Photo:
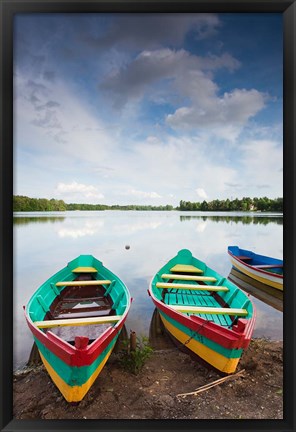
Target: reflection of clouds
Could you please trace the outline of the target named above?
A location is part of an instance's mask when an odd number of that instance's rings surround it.
[[[76,228],[76,223],[72,224],[68,224],[70,225],[62,228],[58,229],[58,236],[62,238],[70,237],[75,239],[86,236],[91,236],[95,234],[104,226],[104,221],[102,220],[98,220],[100,221],[88,221],[85,225],[81,227],[82,226],[78,223]]]
[[[158,228],[158,227],[162,225],[162,221],[152,221],[150,222],[140,222],[129,224],[117,225],[115,228],[116,231],[126,233],[132,233],[140,231],[149,230],[154,230]]]
[[[200,222],[202,223],[198,223],[196,226],[196,231],[200,233],[204,232],[206,228],[207,224],[206,222]]]
[[[257,313],[255,326],[254,333],[254,337],[263,337],[275,339],[282,339],[283,335],[283,327],[282,312],[278,311],[273,308],[268,306],[252,296],[252,300],[255,305]]]

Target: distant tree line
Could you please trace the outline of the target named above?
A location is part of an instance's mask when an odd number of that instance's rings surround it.
[[[174,207],[171,205],[162,205],[158,206],[146,205],[115,205],[93,204],[81,204],[73,203],[67,204],[62,200],[39,198],[30,198],[26,196],[17,195],[13,197],[13,211],[17,212],[44,211],[56,211],[79,210],[96,211],[111,210],[131,210],[166,211],[174,210],[189,211],[260,211],[264,212],[268,211],[279,212],[283,212],[283,198],[270,199],[266,197],[260,198],[246,198],[230,200],[229,199],[198,202],[182,201],[181,199],[179,207]]]
[[[207,201],[200,202],[180,201],[180,204],[178,210],[185,211],[252,211],[258,211],[267,212],[265,211],[283,212],[283,198],[270,199],[266,197],[260,198],[253,198],[245,197],[241,199],[228,200],[230,199],[222,200],[215,200],[207,202]]]
[[[26,196],[15,195],[13,198],[13,212],[47,211],[51,211],[84,210],[90,211],[117,210],[148,210],[153,211],[172,210],[175,208],[171,205],[162,205],[158,206],[144,205],[115,205],[93,204],[81,204],[73,203],[67,204],[62,200],[39,198],[30,198]]]
[[[13,196],[13,211],[17,212],[18,211],[30,212],[31,211],[63,211],[67,210],[67,204],[62,200],[50,199],[50,200],[43,198],[30,198],[26,196],[20,196],[16,195],[18,196]]]

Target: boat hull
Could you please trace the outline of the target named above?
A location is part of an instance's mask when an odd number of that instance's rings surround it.
[[[42,361],[49,375],[67,402],[80,402],[87,393],[102,370],[111,354],[126,320],[131,302],[130,294],[122,281],[91,256],[82,256],[83,267],[76,267],[72,276],[75,261],[71,268],[71,262],[69,262],[72,280],[62,278],[68,268],[64,269],[53,276],[34,293],[25,309],[25,318],[31,331]],[[100,275],[99,279],[85,279],[85,275],[96,270],[92,267],[87,267],[88,261],[92,259],[91,264],[98,266],[96,272]],[[59,304],[76,306],[68,310],[68,317],[64,320],[65,310]],[[83,278],[77,281],[77,274],[83,273]],[[109,288],[109,295],[102,296]],[[98,316],[94,315],[94,310],[98,310]],[[109,303],[115,309],[109,310]],[[107,277],[113,281],[112,286]],[[84,292],[86,297],[80,298]],[[94,297],[97,292],[101,296]],[[65,335],[71,335],[70,340]],[[60,278],[63,282],[57,282]],[[80,312],[81,317],[77,318]]]
[[[177,320],[173,319],[164,313],[160,313],[161,319],[167,331],[183,346],[189,349],[209,365],[223,373],[228,374],[235,372],[237,366],[242,354],[242,349],[223,349],[220,345],[205,337],[191,331]]]
[[[80,402],[89,390],[100,373],[112,352],[117,339],[115,336],[111,341],[107,347],[100,353],[94,362],[86,366],[72,366],[66,363],[54,354],[36,339],[35,341],[39,351],[41,359],[46,369],[52,380],[66,400],[68,402]]]
[[[185,347],[196,355],[205,363],[224,374],[231,374],[236,370],[241,357],[243,353],[247,348],[250,343],[255,323],[256,312],[252,304],[250,310],[252,313],[249,319],[238,319],[230,325],[218,325],[218,320],[214,321],[212,316],[210,319],[193,313],[196,306],[192,307],[193,312],[181,313],[181,310],[176,310],[176,306],[165,303],[164,298],[158,295],[157,287],[165,286],[169,285],[155,281],[163,276],[161,272],[166,272],[171,265],[176,265],[177,260],[168,261],[169,266],[164,266],[152,280],[148,292],[160,315],[163,325],[172,337],[180,343],[180,348]],[[228,281],[224,278],[223,285],[227,285],[231,291],[231,289],[240,291],[241,300],[249,302],[248,296]],[[171,279],[180,277],[185,278],[185,276],[171,274]],[[180,302],[182,297],[176,293],[176,300]],[[188,290],[183,298],[189,299]],[[196,264],[193,257],[189,264]],[[179,283],[175,283],[172,287],[177,287]],[[180,251],[178,255],[182,256],[183,251]],[[201,301],[205,301],[204,295]],[[190,285],[192,291],[194,286]]]
[[[279,274],[269,272],[262,269],[257,268],[252,265],[245,262],[233,253],[231,249],[228,249],[228,252],[231,263],[237,270],[251,278],[266,285],[279,290],[283,291],[283,276]],[[263,261],[262,264],[266,263],[268,266],[268,261]]]

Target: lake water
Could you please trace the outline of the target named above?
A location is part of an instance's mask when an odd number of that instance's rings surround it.
[[[112,211],[92,212],[77,211],[57,213],[15,213],[14,221],[14,368],[20,368],[27,362],[33,343],[33,339],[25,321],[22,307],[41,284],[75,257],[82,254],[92,254],[108,268],[122,279],[130,291],[133,301],[126,323],[127,331],[134,330],[139,335],[148,336],[154,306],[147,292],[150,281],[155,273],[182,248],[190,249],[193,255],[205,262],[223,276],[228,276],[232,268],[227,253],[227,246],[233,245],[278,258],[283,259],[283,216],[276,214],[161,211]],[[265,337],[277,340],[283,340],[283,316],[282,312],[252,296],[257,310],[257,316],[254,337]],[[126,244],[131,249],[125,249]]]

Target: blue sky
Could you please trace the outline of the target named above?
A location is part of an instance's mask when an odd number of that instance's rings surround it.
[[[282,14],[116,14],[18,14],[14,22],[14,194],[57,199],[80,203],[178,205],[180,200],[196,201],[266,196],[274,198],[283,196],[283,127]]]

